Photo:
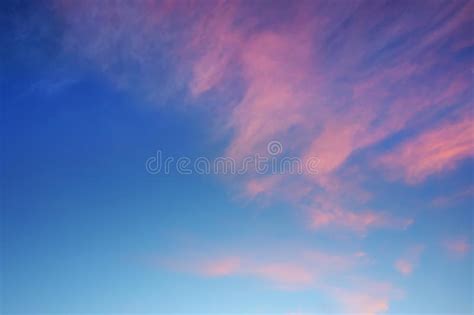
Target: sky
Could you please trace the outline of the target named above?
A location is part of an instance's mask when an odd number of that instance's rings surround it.
[[[185,1],[66,1],[62,0],[1,1],[1,159],[0,314],[473,314],[473,278],[474,134],[473,113],[474,1],[341,1]]]

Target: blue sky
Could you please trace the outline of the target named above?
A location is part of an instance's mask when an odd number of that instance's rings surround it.
[[[259,2],[219,1],[214,2],[162,1],[125,2],[7,1],[2,6],[1,125],[2,143],[1,312],[5,314],[115,314],[119,313],[188,314],[434,314],[472,314],[473,161],[472,112],[473,1],[378,2],[374,1]],[[158,151],[169,157],[207,158],[228,157],[240,166],[245,157],[260,154],[270,157],[292,156],[303,162],[318,158],[318,173],[260,174],[251,168],[244,174],[182,174],[174,169],[168,174],[146,172],[146,161]],[[276,156],[266,147],[271,142],[280,144],[283,152]]]

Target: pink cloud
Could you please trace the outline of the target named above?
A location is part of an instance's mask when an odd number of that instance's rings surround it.
[[[341,305],[343,310],[348,313],[373,315],[385,313],[389,310],[391,300],[399,298],[403,295],[398,289],[394,288],[392,284],[385,282],[375,282],[364,279],[357,279],[357,288],[329,288],[333,296]]]
[[[255,268],[249,272],[256,277],[260,277],[273,283],[278,287],[290,289],[295,288],[300,288],[309,286],[314,284],[315,278],[315,273],[300,265],[287,263],[270,263],[262,266],[255,267]]]
[[[237,158],[260,151],[265,148],[269,140],[282,139],[290,128],[306,124],[308,117],[303,113],[309,104],[311,98],[315,96],[312,91],[317,87],[316,79],[308,72],[308,66],[311,62],[310,55],[310,50],[306,41],[289,32],[265,32],[251,37],[245,44],[241,58],[243,77],[246,81],[247,87],[242,99],[233,110],[230,119],[230,125],[236,133],[230,144],[227,153]],[[313,89],[305,88],[313,84]]]
[[[169,261],[164,266],[175,270],[187,272],[211,278],[233,276],[259,279],[277,289],[286,290],[298,290],[310,288],[316,288],[328,278],[350,271],[361,265],[365,264],[366,253],[360,252],[356,252],[352,254],[344,255],[340,255],[314,250],[308,250],[304,251],[292,251],[292,255],[286,255],[283,257],[270,253],[263,257],[257,258],[259,256],[246,254],[229,256],[220,256],[204,258],[196,258],[191,261],[181,259],[174,261]]]
[[[395,264],[395,268],[402,274],[407,275],[411,274],[413,270],[413,265],[412,263],[408,261],[403,259],[398,259]]]
[[[314,210],[312,213],[311,224],[311,228],[318,229],[324,227],[338,227],[347,228],[359,232],[366,232],[369,228],[378,227],[394,227],[407,228],[412,222],[412,220],[396,220],[380,212],[366,211],[356,212],[340,209],[342,208],[336,208],[329,211]]]
[[[232,2],[218,1],[213,8],[208,11],[208,16],[198,18],[193,24],[189,35],[190,39],[182,48],[185,54],[184,58],[190,58],[191,76],[189,83],[189,88],[193,96],[196,97],[218,86],[222,81],[226,80],[232,66],[233,60],[237,59],[241,52],[243,41],[241,30],[233,26],[234,21],[238,7],[237,2]]]
[[[374,296],[369,294],[361,293],[353,293],[351,294],[343,294],[339,297],[344,306],[347,311],[352,313],[361,314],[373,315],[383,313],[389,310],[389,297],[382,297]]]
[[[313,291],[317,294],[323,294],[334,300],[338,308],[344,312],[370,314],[379,314],[388,310],[392,300],[400,298],[402,292],[389,283],[376,281],[360,276],[360,270],[370,262],[367,258],[367,252],[357,251],[347,254],[337,254],[330,252],[311,249],[301,250],[286,249],[283,254],[269,251],[260,251],[258,255],[247,253],[241,255],[206,257],[204,260],[193,255],[194,259],[185,261],[181,259],[177,262],[164,266],[173,269],[211,278],[220,277],[239,277],[245,279],[258,280],[276,290],[291,291],[308,290]]]
[[[392,172],[394,176],[402,176],[408,183],[413,184],[421,182],[430,175],[454,169],[461,160],[474,156],[474,148],[472,135],[474,134],[474,125],[469,115],[455,121],[448,121],[415,137],[407,141],[393,151],[381,157],[379,163],[384,167]]]
[[[467,237],[460,237],[458,238],[453,238],[443,241],[443,246],[447,251],[450,254],[454,257],[463,257],[470,251],[471,245]]]
[[[315,202],[308,210],[310,217],[310,227],[315,230],[324,228],[345,229],[359,233],[363,235],[371,228],[392,228],[405,229],[413,223],[413,219],[402,219],[394,217],[386,213],[379,211],[364,210],[362,211],[353,211],[345,209],[331,198],[318,196],[315,200]]]
[[[281,177],[277,176],[269,176],[267,177],[250,179],[246,184],[246,193],[250,198],[254,198],[258,196],[258,195],[267,194],[273,191],[274,191],[274,187],[279,184],[279,180],[281,180]]]
[[[226,276],[234,274],[238,272],[241,266],[240,258],[236,257],[227,257],[229,258],[224,258],[204,263],[199,269],[199,272],[204,275],[213,277]]]
[[[413,271],[415,267],[419,262],[421,254],[424,249],[424,247],[419,245],[411,248],[400,258],[396,261],[394,265],[396,270],[402,274],[406,276],[411,274]]]
[[[160,103],[166,95],[186,86],[193,102],[200,103],[200,96],[211,92],[217,105],[210,113],[218,136],[231,134],[225,153],[238,160],[249,154],[263,153],[269,140],[278,140],[286,144],[285,151],[306,160],[314,156],[320,158],[319,173],[292,182],[292,194],[286,192],[289,180],[262,179],[256,174],[245,179],[243,189],[248,197],[255,198],[263,195],[289,198],[297,210],[304,207],[303,200],[339,190],[340,186],[352,186],[352,193],[361,191],[351,176],[342,180],[339,174],[353,155],[423,121],[464,102],[469,91],[471,75],[464,65],[440,54],[441,47],[467,42],[462,31],[470,21],[471,4],[446,3],[452,15],[436,14],[424,20],[413,14],[400,14],[388,19],[375,8],[359,7],[369,18],[353,15],[354,3],[341,8],[314,3],[317,10],[308,10],[306,3],[296,3],[292,14],[277,22],[268,22],[267,12],[257,13],[244,2],[219,1],[202,4],[184,1],[142,2],[129,6],[118,3],[89,2],[85,4],[59,1],[61,17],[67,22],[64,43],[73,52],[96,64],[104,74],[122,88],[135,89],[147,99]],[[431,174],[452,169],[461,159],[473,155],[468,142],[470,128],[467,120],[460,125],[433,130],[410,141],[380,159],[385,168],[401,170],[401,176],[411,183],[421,181]],[[400,226],[405,228],[410,221],[397,221],[376,210],[359,212],[335,206],[330,209],[316,209],[308,214],[314,228],[335,226],[355,231],[366,231],[372,228]],[[157,82],[163,82],[163,64],[170,66],[168,85],[157,87]],[[397,41],[401,43],[388,54],[381,56],[379,51]],[[420,38],[406,40],[415,28],[420,30]],[[432,75],[438,66],[448,69],[442,76]],[[420,4],[420,12],[430,12],[430,6]],[[348,28],[341,29],[340,20],[350,21]],[[381,57],[383,62],[366,62]],[[369,31],[375,38],[366,38]]]
[[[472,74],[466,62],[459,62],[457,56],[443,54],[445,47],[464,47],[471,41],[469,31],[473,2],[448,2],[440,13],[431,9],[432,3],[419,3],[414,11],[378,10],[382,3],[370,3],[369,8],[360,2],[348,2],[342,7],[316,3],[317,10],[307,10],[303,2],[294,2],[299,9],[276,22],[266,21],[266,10],[257,11],[245,6],[251,2],[140,1],[125,5],[121,2],[60,2],[60,15],[67,26],[63,41],[67,50],[84,58],[120,88],[127,88],[155,104],[165,103],[166,95],[187,88],[192,104],[219,104],[209,111],[209,123],[216,121],[215,131],[218,136],[229,136],[225,154],[239,160],[248,154],[264,153],[269,140],[278,140],[285,144],[285,151],[306,160],[312,157],[320,158],[319,173],[295,178],[250,174],[243,179],[243,190],[248,198],[270,197],[290,200],[290,209],[303,210],[307,216],[303,220],[312,230],[349,231],[364,235],[373,229],[388,228],[406,229],[414,220],[410,218],[400,218],[365,205],[372,195],[361,187],[359,169],[349,176],[340,175],[352,166],[351,158],[402,131],[409,132],[437,121],[440,114],[451,113],[455,107],[470,108]],[[463,113],[463,117],[423,130],[380,158],[373,154],[367,160],[376,161],[392,174],[412,184],[421,182],[431,175],[452,170],[463,160],[473,156],[472,136],[474,129],[470,113]],[[257,278],[279,288],[304,288],[318,286],[327,277],[353,269],[365,255],[335,255],[313,252],[295,255],[299,259],[250,259],[246,255],[215,257],[196,262],[184,269],[208,277],[239,276]],[[376,314],[387,311],[393,294],[390,288],[369,286],[365,283],[357,290],[339,289],[334,293],[346,311],[367,314]],[[403,274],[411,274],[419,261],[415,254],[407,253],[395,262],[395,268]],[[444,246],[451,254],[464,255],[470,250],[469,241],[462,239],[445,241]],[[202,102],[202,97],[213,96],[213,102]],[[347,208],[346,196],[356,200]]]
[[[193,270],[198,274],[211,277],[238,276],[243,277],[252,277],[263,280],[278,289],[287,290],[302,289],[307,287],[314,286],[316,278],[317,271],[305,265],[300,263],[280,261],[256,261],[252,259],[234,258],[217,258],[203,263],[197,262],[195,266],[188,266],[187,270]]]

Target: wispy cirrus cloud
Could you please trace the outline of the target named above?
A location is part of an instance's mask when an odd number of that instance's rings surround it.
[[[298,198],[292,197],[296,208],[302,208],[301,199],[313,199],[333,191],[334,183],[340,181],[338,172],[346,166],[351,156],[403,131],[437,118],[438,113],[468,106],[470,74],[463,58],[457,58],[470,36],[472,1],[445,2],[442,11],[426,3],[415,3],[410,12],[392,4],[354,2],[345,6],[320,2],[290,4],[286,14],[265,10],[263,15],[256,14],[259,4],[218,1],[197,6],[194,2],[152,1],[138,4],[100,3],[77,4],[59,1],[59,12],[68,24],[64,39],[65,45],[100,66],[103,72],[120,86],[142,91],[148,99],[160,100],[163,95],[187,88],[193,102],[199,103],[202,95],[212,95],[220,105],[214,111],[220,127],[215,126],[218,134],[232,133],[225,153],[238,160],[251,153],[265,152],[266,143],[278,138],[292,154],[305,158],[316,156],[320,159],[319,173],[300,180],[295,186],[313,186]],[[401,169],[403,178],[410,183],[420,182],[431,174],[454,168],[460,160],[473,155],[469,132],[459,133],[469,127],[470,117],[456,123],[422,131],[417,138],[410,139],[383,157],[372,156],[387,168]],[[359,231],[377,227],[408,224],[391,224],[379,210],[357,212],[342,209],[340,204],[334,203],[332,209],[317,210],[309,216],[314,227],[332,225]],[[279,188],[288,181],[266,179],[264,185],[256,175],[245,178],[243,185],[251,198]],[[165,80],[161,77],[165,68],[172,74]]]
[[[451,170],[456,167],[459,162],[467,158],[474,156],[474,142],[473,140],[474,128],[470,114],[466,114],[454,121],[446,121],[424,132],[413,138],[408,140],[393,151],[381,157],[380,162],[383,166],[393,171],[393,176],[400,176],[411,184],[419,183],[430,175],[439,173]]]
[[[211,278],[222,278],[229,277],[258,280],[275,290],[294,291],[311,291],[324,294],[334,302],[341,311],[354,313],[379,314],[388,310],[392,299],[398,299],[402,297],[402,292],[391,283],[375,281],[360,275],[360,269],[368,265],[369,260],[365,252],[355,252],[348,254],[338,254],[315,250],[306,250],[302,251],[290,251],[291,255],[284,256],[272,254],[268,252],[263,256],[245,254],[235,255],[208,255],[185,262],[181,259],[167,259],[166,267],[177,271],[186,272],[202,277]]]
[[[256,153],[267,154],[266,147],[271,140],[281,141],[287,153],[305,160],[315,156],[319,158],[318,173],[298,176],[248,174],[236,179],[248,199],[285,200],[291,210],[304,212],[302,226],[313,232],[325,231],[337,236],[343,230],[363,236],[375,229],[407,229],[416,219],[408,215],[395,214],[369,203],[378,196],[363,186],[366,165],[355,165],[353,158],[365,152],[365,164],[376,164],[381,172],[409,184],[421,184],[435,174],[445,174],[473,155],[471,106],[472,58],[467,51],[472,43],[474,1],[410,2],[410,10],[394,2],[363,1],[337,2],[291,2],[276,5],[274,10],[262,10],[263,3],[218,1],[201,3],[190,1],[96,2],[58,2],[58,13],[66,25],[63,39],[66,50],[94,65],[120,88],[125,88],[154,103],[163,103],[169,94],[185,92],[186,102],[209,109],[209,120],[216,135],[227,139],[224,153],[238,161]],[[306,256],[300,261],[277,259],[260,260],[249,255],[227,255],[203,259],[193,265],[180,268],[207,277],[239,276],[256,278],[277,287],[294,289],[321,286],[321,279],[338,271],[351,269],[344,265],[350,255],[340,254],[341,259],[320,254],[318,258]],[[341,302],[347,311],[374,314],[387,311],[394,295],[391,286],[367,285],[368,290],[323,287]],[[395,268],[403,274],[410,274],[417,263],[417,254],[408,254],[395,263]],[[466,241],[449,241],[444,245],[450,252],[465,253],[470,249]]]
[[[294,290],[318,287],[322,283],[329,277],[333,276],[338,272],[346,272],[351,270],[362,264],[366,261],[366,257],[359,252],[341,255],[312,250],[306,250],[308,251],[296,252],[291,257],[298,257],[298,259],[287,257],[277,257],[271,254],[267,257],[258,259],[248,253],[244,253],[240,255],[224,255],[199,258],[191,262],[186,263],[181,260],[167,260],[166,266],[181,271],[185,271],[206,277],[247,277],[259,279],[277,289],[290,290]]]
[[[342,230],[346,229],[360,234],[365,235],[368,230],[376,228],[386,228],[405,229],[413,223],[413,219],[403,219],[393,216],[386,212],[363,209],[358,211],[350,210],[341,206],[336,200],[325,197],[317,197],[308,210],[310,217],[310,227],[316,230],[329,228],[330,229]]]

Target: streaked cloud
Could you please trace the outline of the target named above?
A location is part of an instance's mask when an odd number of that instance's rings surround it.
[[[376,314],[381,314],[389,309],[391,301],[402,297],[402,292],[391,283],[375,281],[360,275],[360,269],[369,266],[369,261],[365,252],[355,252],[348,254],[337,254],[316,250],[307,250],[299,251],[289,250],[287,255],[283,256],[266,251],[264,255],[256,255],[249,253],[242,253],[238,255],[227,256],[222,254],[216,256],[208,255],[204,258],[200,258],[193,255],[196,259],[185,261],[181,259],[176,261],[168,259],[164,267],[201,276],[212,278],[235,277],[243,279],[250,279],[260,281],[275,290],[292,291],[312,291],[316,294],[323,294],[333,301],[341,311],[353,313]]]
[[[474,1],[418,2],[410,4],[410,9],[392,2],[350,1],[342,5],[336,2],[289,2],[274,16],[274,11],[261,9],[262,3],[233,1],[197,2],[192,1],[96,2],[75,3],[59,1],[58,13],[68,27],[64,32],[64,46],[67,51],[93,65],[119,88],[126,89],[152,103],[162,104],[171,93],[181,93],[186,102],[208,109],[207,121],[218,138],[227,140],[222,152],[240,163],[245,156],[259,153],[268,157],[267,144],[274,140],[282,142],[286,153],[307,160],[315,156],[320,160],[318,173],[299,176],[248,174],[234,179],[241,186],[242,196],[251,200],[265,198],[273,202],[284,202],[289,210],[302,212],[301,227],[313,236],[323,231],[335,237],[346,231],[362,238],[375,229],[407,230],[416,219],[414,213],[393,213],[381,207],[377,195],[365,186],[370,172],[375,170],[387,178],[400,180],[401,185],[424,184],[434,175],[446,175],[474,155],[473,143],[471,58],[466,51],[472,43]],[[236,277],[259,279],[273,288],[294,290],[311,288],[325,291],[338,301],[346,312],[377,314],[388,311],[392,299],[399,295],[391,283],[367,281],[357,288],[333,285],[326,279],[333,277],[346,284],[365,254],[306,252],[297,254],[298,260],[287,257],[258,258],[248,253],[205,257],[194,262],[183,262],[177,268],[205,277]],[[414,247],[394,262],[394,269],[404,275],[410,275],[419,263],[422,247]],[[444,240],[443,245],[448,252],[464,256],[471,246],[466,239]]]
[[[291,255],[280,256],[269,252],[264,256],[247,253],[243,253],[239,255],[217,255],[213,257],[197,257],[193,260],[187,262],[182,259],[165,259],[164,267],[212,278],[217,277],[248,277],[262,280],[275,289],[290,290],[296,290],[319,287],[329,278],[335,276],[339,273],[347,273],[367,263],[366,254],[362,252],[357,252],[349,254],[337,254],[314,250],[306,250],[302,251],[290,251]]]
[[[473,24],[469,13],[474,9],[471,1],[445,2],[443,10],[437,11],[427,3],[417,3],[408,11],[388,4],[355,2],[342,6],[320,2],[287,4],[291,7],[284,19],[277,19],[268,12],[257,9],[260,4],[218,1],[201,5],[192,2],[145,2],[133,5],[91,2],[78,4],[60,1],[59,12],[68,24],[64,40],[66,46],[98,65],[103,72],[121,87],[138,90],[149,99],[158,102],[167,94],[187,88],[191,101],[200,104],[204,95],[217,104],[213,112],[218,123],[214,131],[220,136],[231,134],[225,153],[238,160],[249,154],[262,153],[269,141],[279,139],[289,152],[304,159],[315,156],[320,159],[318,175],[309,174],[292,187],[303,187],[297,197],[290,197],[296,209],[306,208],[303,199],[339,198],[336,191],[341,184],[357,190],[358,184],[350,177],[341,179],[339,173],[346,168],[351,157],[403,132],[411,131],[432,121],[438,123],[419,130],[417,135],[397,145],[394,150],[380,157],[376,155],[368,158],[411,184],[421,182],[430,175],[454,169],[460,161],[472,155],[471,120],[465,113],[457,121],[437,122],[439,114],[468,107],[471,75],[462,58],[454,58],[463,48],[470,35],[467,29]],[[331,206],[314,206],[308,215],[312,227],[335,226],[361,232],[382,227],[408,227],[412,218],[393,219],[378,209],[369,210],[361,203],[357,210],[347,210],[336,202]],[[250,198],[274,195],[288,185],[286,178],[263,180],[256,174],[243,180],[243,189]],[[167,80],[160,79],[164,66],[169,70]],[[441,68],[444,75],[437,75]]]
[[[386,212],[363,209],[356,211],[347,209],[343,207],[334,199],[318,196],[308,211],[310,216],[310,227],[315,230],[327,228],[336,229],[347,229],[358,233],[362,235],[366,234],[369,229],[378,228],[386,228],[405,229],[413,223],[413,219],[404,219],[395,217]]]
[[[454,121],[446,121],[408,140],[393,151],[381,158],[380,163],[393,172],[393,176],[402,176],[408,183],[413,184],[419,183],[432,174],[437,174],[454,169],[462,160],[474,156],[474,144],[472,136],[474,133],[474,125],[469,114],[466,115]]]

